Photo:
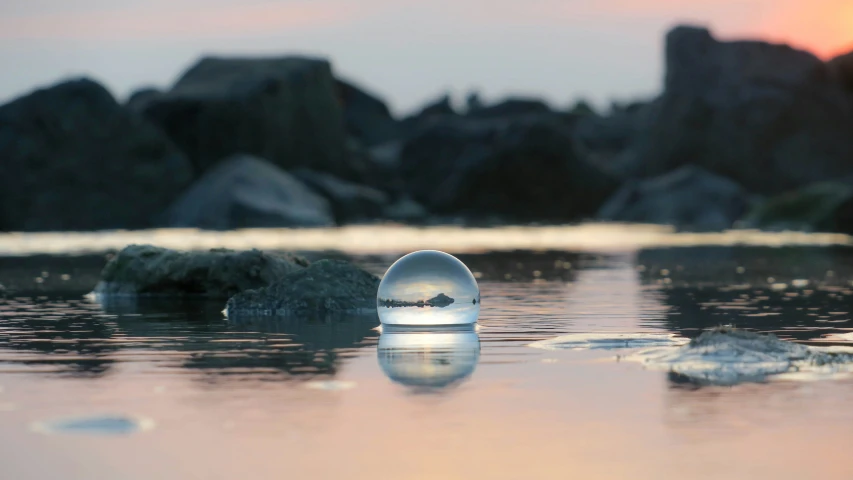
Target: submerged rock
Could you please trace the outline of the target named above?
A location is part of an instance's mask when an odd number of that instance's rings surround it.
[[[771,334],[767,335],[726,327],[720,327],[705,332],[682,347],[668,347],[648,349],[621,359],[640,362],[648,368],[665,370],[699,384],[728,385],[751,381],[764,381],[768,376],[792,372],[831,370],[853,371],[853,355],[822,351],[816,348],[781,340]]]
[[[677,346],[685,344],[687,340],[674,334],[658,333],[579,333],[565,335],[532,343],[527,346],[547,350],[596,350],[600,349],[607,350],[669,346]]]
[[[245,316],[324,315],[339,312],[368,312],[376,310],[376,297],[380,280],[375,276],[345,261],[339,260],[320,260],[303,269],[295,271],[280,279],[268,287],[245,291],[234,296],[227,303],[226,312],[230,320]]]
[[[0,230],[24,231],[55,230],[137,229],[155,227],[155,218],[192,180],[191,164],[158,128],[119,104],[106,88],[91,80],[82,78],[67,81],[35,91],[0,107]]]
[[[262,159],[248,155],[236,155],[220,163],[195,182],[165,213],[165,223],[172,227],[190,227],[219,230],[243,228],[331,226],[335,223],[329,203],[293,176]]]
[[[299,257],[283,254],[269,254],[257,250],[237,251],[216,248],[206,252],[181,252],[148,245],[130,245],[116,254],[104,268],[100,281],[93,292],[97,295],[197,296],[214,299],[226,299],[242,291],[267,286],[291,273],[304,270],[309,262]]]
[[[128,435],[147,431],[155,428],[155,421],[142,417],[107,415],[102,416],[76,417],[35,422],[31,426],[31,430],[39,433],[48,434],[108,435]]]

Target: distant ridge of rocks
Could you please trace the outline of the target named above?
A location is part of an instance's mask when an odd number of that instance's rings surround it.
[[[429,307],[436,307],[443,308],[449,306],[455,302],[456,300],[442,293],[441,293],[427,300],[407,301],[379,298],[377,304],[381,307],[391,308],[410,307],[416,307],[420,308]]]
[[[517,97],[486,105],[474,92],[460,111],[445,94],[402,119],[394,116],[381,97],[337,75],[328,59],[301,56],[201,58],[168,89],[141,88],[123,105],[93,79],[73,79],[35,90],[0,107],[0,231],[139,229],[172,226],[218,229],[270,227],[309,227],[371,222],[477,225],[620,221],[668,224],[684,230],[721,230],[738,226],[853,232],[853,214],[845,192],[853,183],[853,51],[825,62],[812,54],[783,45],[751,40],[718,41],[706,27],[678,26],[667,32],[664,53],[665,79],[659,96],[597,113],[584,103],[560,110],[538,99]]]

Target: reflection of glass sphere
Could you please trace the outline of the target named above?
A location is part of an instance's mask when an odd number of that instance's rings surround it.
[[[377,306],[380,319],[383,324],[400,325],[462,325],[476,322],[480,307],[480,295],[478,286],[471,272],[460,260],[446,253],[432,250],[425,250],[408,254],[396,261],[387,271],[380,284],[377,297]]]
[[[388,327],[384,327],[378,344],[378,360],[383,371],[393,381],[408,386],[429,389],[438,389],[457,384],[471,375],[477,366],[480,351],[479,338],[472,325],[458,327],[446,327],[442,330],[425,330]]]

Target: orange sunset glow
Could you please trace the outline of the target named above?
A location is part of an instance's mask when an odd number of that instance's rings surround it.
[[[846,0],[826,0],[810,2],[792,1],[780,2],[779,9],[758,22],[755,33],[760,36],[772,40],[790,43],[796,46],[807,49],[824,58],[836,55],[853,49],[853,2]]]

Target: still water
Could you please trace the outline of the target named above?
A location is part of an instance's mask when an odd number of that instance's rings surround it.
[[[853,250],[838,246],[745,247],[711,246],[645,248],[620,251],[523,250],[458,254],[479,281],[482,303],[478,329],[403,336],[378,331],[376,316],[353,316],[329,323],[312,319],[260,320],[234,325],[222,318],[220,302],[95,302],[84,297],[96,280],[105,255],[7,257],[0,259],[0,282],[16,294],[0,302],[0,469],[1,479],[188,479],[345,478],[349,479],[694,478],[853,479],[848,453],[853,437],[853,377],[819,381],[779,380],[726,387],[696,386],[634,364],[614,361],[617,352],[606,350],[546,350],[529,347],[530,343],[572,333],[669,333],[688,338],[713,325],[732,324],[811,344],[852,346]],[[342,255],[380,275],[403,253]]]

